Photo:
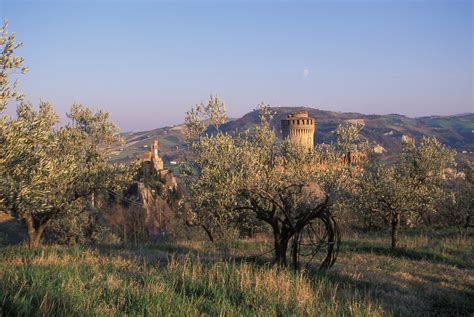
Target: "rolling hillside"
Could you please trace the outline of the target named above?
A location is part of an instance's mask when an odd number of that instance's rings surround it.
[[[277,107],[273,109],[275,113],[273,123],[278,134],[281,135],[281,119],[285,118],[289,112],[305,110],[309,112],[310,117],[315,118],[317,123],[315,137],[315,143],[329,143],[335,140],[331,132],[335,130],[338,124],[348,121],[361,121],[365,123],[365,127],[361,133],[370,140],[383,146],[389,152],[397,151],[400,147],[401,136],[405,134],[417,138],[424,136],[434,136],[444,143],[460,152],[465,151],[470,152],[474,152],[474,114],[467,114],[451,116],[436,116],[413,118],[395,114],[383,115],[367,115],[356,113],[346,113],[326,111],[311,108],[301,107]],[[225,131],[244,130],[258,123],[258,113],[253,111],[236,120],[227,123],[223,128]]]
[[[366,115],[358,113],[347,113],[326,111],[304,107],[274,107],[275,116],[273,122],[277,135],[281,135],[280,121],[290,112],[304,110],[308,111],[311,117],[315,118],[317,123],[315,137],[315,143],[331,143],[334,139],[332,133],[338,124],[348,121],[362,121],[366,124],[362,133],[367,139],[381,145],[389,155],[399,150],[401,145],[401,137],[405,134],[417,138],[424,136],[434,136],[447,145],[455,149],[462,155],[474,157],[474,113],[450,116],[433,116],[413,118],[395,114],[383,115]],[[123,133],[126,142],[124,145],[115,149],[112,156],[112,161],[127,161],[141,157],[152,139],[159,139],[160,154],[168,166],[170,161],[179,161],[184,159],[185,151],[184,139],[185,125],[177,125],[172,127],[164,127],[149,131]],[[233,133],[250,129],[258,123],[258,111],[252,111],[240,118],[229,121],[222,128],[225,132]]]

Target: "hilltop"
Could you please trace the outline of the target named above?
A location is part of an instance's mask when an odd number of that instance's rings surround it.
[[[290,112],[303,110],[308,111],[310,116],[316,119],[315,143],[331,143],[334,139],[331,132],[335,130],[338,124],[345,122],[362,122],[366,125],[361,134],[367,139],[380,145],[385,149],[387,155],[394,153],[400,149],[402,135],[408,135],[417,139],[423,136],[435,137],[443,143],[463,154],[472,156],[474,152],[474,113],[463,114],[448,116],[430,116],[414,118],[396,114],[380,115],[367,115],[358,113],[326,111],[307,107],[273,107],[274,114],[273,125],[278,135],[281,136],[281,130],[280,121]],[[148,131],[123,133],[125,144],[115,149],[112,159],[114,161],[127,161],[141,156],[146,149],[152,139],[158,139],[160,144],[160,154],[168,166],[172,163],[177,163],[184,158],[185,154],[184,140],[185,136],[185,125],[177,125],[170,127],[163,127]],[[227,132],[231,133],[252,129],[259,121],[257,111],[252,111],[239,118],[230,120],[221,128]]]

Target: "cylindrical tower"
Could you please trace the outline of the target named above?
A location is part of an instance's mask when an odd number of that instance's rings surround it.
[[[151,151],[153,156],[158,156],[158,140],[153,140],[151,143]]]
[[[311,151],[314,147],[314,134],[316,126],[316,122],[315,119],[309,117],[307,111],[301,111],[299,112],[294,112],[289,114],[287,118],[281,121],[282,129],[283,139],[288,138],[295,144],[299,144]]]

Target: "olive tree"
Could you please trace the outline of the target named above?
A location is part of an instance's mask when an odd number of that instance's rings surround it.
[[[120,140],[117,127],[110,122],[108,113],[100,111],[95,112],[81,105],[74,105],[68,115],[70,122],[63,126],[59,125],[59,118],[49,103],[41,102],[37,111],[31,105],[23,101],[23,95],[17,91],[17,81],[11,83],[11,76],[18,71],[24,73],[28,70],[23,65],[23,59],[14,53],[22,44],[15,42],[15,33],[7,33],[6,22],[0,30],[0,112],[11,102],[18,102],[16,116],[11,117],[6,115],[0,116],[0,208],[24,221],[28,231],[29,246],[37,246],[45,229],[50,222],[67,214],[79,214],[89,205],[90,198],[94,192],[100,189],[117,187],[129,181],[135,169],[135,165],[128,166],[108,164],[104,148]]]
[[[64,126],[58,126],[58,117],[50,104],[42,102],[36,112],[30,105],[23,103],[18,106],[16,118],[12,118],[5,116],[1,118],[0,177],[0,192],[3,199],[1,203],[3,209],[24,221],[28,231],[29,246],[38,246],[43,231],[50,222],[66,214],[78,214],[90,205],[88,200],[96,190],[116,187],[128,182],[132,175],[132,167],[108,164],[101,148],[117,140],[118,136],[115,126],[108,121],[108,116],[101,112],[94,113],[81,106],[74,106],[68,116],[73,120]]]
[[[369,213],[376,213],[382,216],[390,226],[391,234],[391,249],[397,248],[399,240],[399,232],[403,220],[407,223],[413,223],[419,220],[429,221],[431,215],[437,212],[441,202],[446,196],[446,184],[447,170],[454,165],[454,152],[435,139],[423,137],[418,144],[412,138],[405,138],[402,151],[393,163],[383,162],[379,156],[375,154],[370,155],[358,180],[357,191],[357,200],[359,208]]]
[[[186,113],[187,138],[191,151],[191,167],[199,172],[199,176],[188,178],[188,188],[191,199],[187,202],[192,212],[187,214],[187,223],[202,227],[211,241],[220,240],[228,240],[235,228],[236,214],[229,210],[228,206],[233,205],[235,188],[239,181],[238,176],[219,167],[226,166],[230,171],[235,162],[237,147],[233,139],[218,129],[227,119],[225,104],[217,97],[212,96],[207,104],[199,104]],[[218,132],[214,135],[208,131],[208,126]]]
[[[272,117],[270,107],[260,104],[260,124],[250,133],[230,135],[220,130],[217,123],[215,133],[206,133],[206,126],[195,121],[203,122],[196,109],[188,113],[187,120],[189,131],[193,132],[194,127],[200,126],[192,136],[191,147],[194,165],[198,172],[198,176],[191,178],[189,198],[193,217],[212,228],[223,228],[242,225],[242,219],[256,219],[268,224],[273,234],[275,263],[282,265],[288,265],[287,254],[290,253],[293,266],[297,268],[303,236],[311,223],[320,218],[323,233],[315,243],[326,244],[325,255],[321,261],[321,267],[330,267],[334,262],[339,240],[338,230],[331,213],[331,205],[337,201],[345,182],[349,179],[348,169],[353,167],[341,163],[341,157],[334,146],[319,147],[314,151],[309,151],[288,141],[278,142],[276,135],[270,124]],[[213,123],[212,118],[204,116],[208,123]]]
[[[449,180],[449,185],[448,189],[449,193],[448,198],[443,206],[443,210],[440,218],[441,218],[444,224],[456,226],[460,234],[465,234],[467,229],[472,226],[472,223],[474,215],[474,162],[465,159],[451,174]]]

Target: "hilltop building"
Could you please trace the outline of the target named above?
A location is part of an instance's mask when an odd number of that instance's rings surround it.
[[[157,238],[167,234],[169,222],[173,214],[169,200],[175,199],[178,184],[176,179],[171,170],[164,169],[164,165],[163,161],[158,154],[158,140],[152,140],[150,146],[150,151],[146,151],[143,155],[142,168],[142,179],[138,182],[134,188],[139,199],[139,204],[141,204],[145,210],[144,221],[149,238]]]
[[[316,127],[316,121],[314,118],[310,118],[307,111],[289,113],[286,119],[281,120],[282,130],[282,135],[283,139],[289,138],[292,143],[298,144],[311,151],[314,149],[314,135]],[[340,165],[353,164],[361,164],[366,158],[366,154],[359,152],[349,152],[340,158]],[[322,167],[326,166],[326,162],[324,160],[320,162]],[[384,149],[380,146],[379,150]]]
[[[281,120],[283,139],[289,138],[293,143],[299,144],[305,148],[309,150],[313,150],[314,146],[314,134],[316,127],[316,119],[310,118],[307,111],[301,111],[297,112],[290,113],[286,119]]]
[[[159,176],[164,183],[166,188],[169,190],[177,190],[177,182],[171,170],[164,169],[164,164],[163,160],[159,157],[158,152],[158,140],[153,140],[151,143],[150,151],[145,152],[143,155],[143,163],[145,167],[147,164],[151,164],[152,168],[156,171]]]
[[[154,139],[151,143],[151,150],[144,153],[143,157],[143,161],[147,161],[151,162],[154,167],[157,171],[160,171],[164,169],[164,165],[163,160],[159,157],[158,152],[158,141]]]

